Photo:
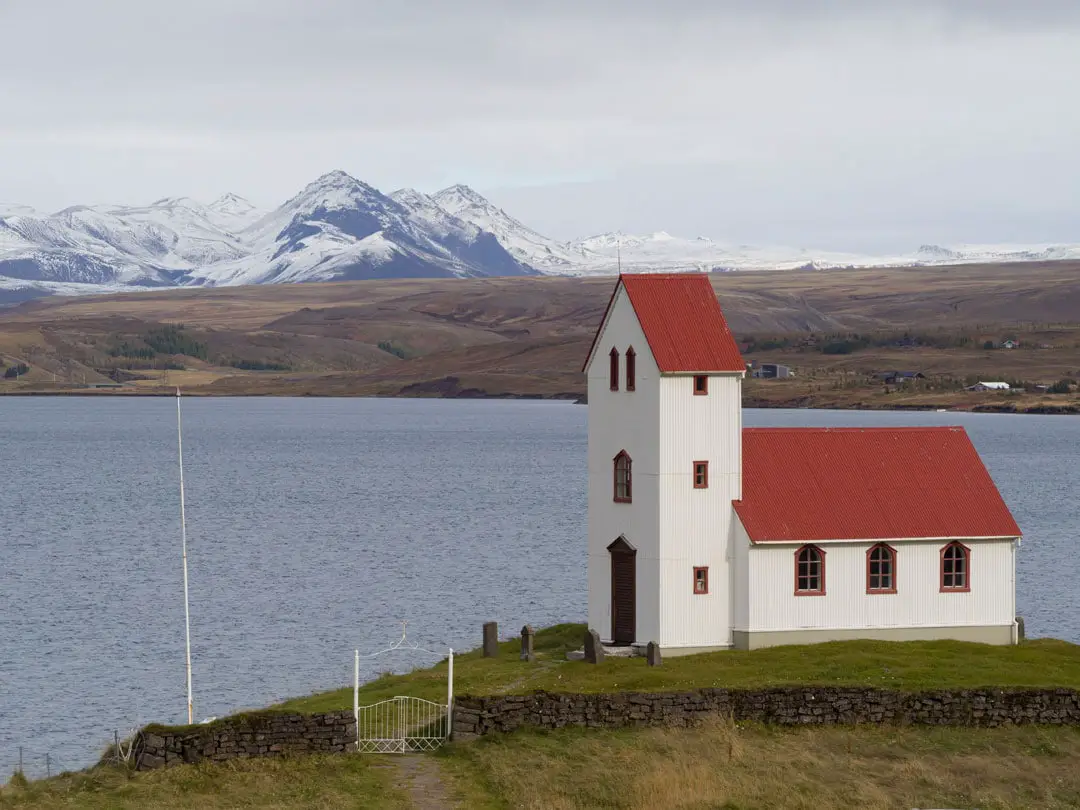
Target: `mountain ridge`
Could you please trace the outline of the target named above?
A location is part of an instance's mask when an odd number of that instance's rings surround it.
[[[42,295],[67,295],[176,286],[219,286],[385,278],[544,275],[591,276],[630,272],[685,271],[714,272],[767,269],[915,266],[993,262],[1051,261],[1080,258],[1080,244],[921,246],[911,253],[881,256],[783,247],[759,247],[726,243],[701,236],[689,240],[661,230],[644,236],[609,232],[564,242],[541,235],[467,185],[455,184],[430,194],[406,187],[387,194],[338,168],[323,174],[273,210],[262,210],[238,194],[228,193],[208,204],[186,197],[163,197],[146,206],[76,205],[48,214],[14,203],[0,205],[0,303]]]

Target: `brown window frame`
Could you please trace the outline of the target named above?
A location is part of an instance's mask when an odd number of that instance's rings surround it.
[[[615,392],[619,391],[619,351],[613,346],[609,354],[609,387],[611,391]]]
[[[694,461],[692,469],[693,471],[693,488],[698,489],[707,489],[709,485],[709,463],[706,459],[705,461]],[[699,484],[698,468],[702,467],[702,479]]]
[[[692,586],[694,595],[708,595],[709,591],[709,570],[707,566],[693,567],[693,577]],[[698,573],[704,573],[704,590],[698,590]]]
[[[957,541],[953,541],[942,547],[939,558],[940,580],[940,593],[965,593],[971,591],[971,548]],[[961,553],[961,558],[963,562],[963,576],[964,584],[960,586],[951,585],[947,586],[945,580],[946,576],[945,565],[947,552],[951,549],[958,549]],[[955,569],[950,573],[954,578],[956,574]]]
[[[870,595],[885,595],[897,593],[898,566],[896,549],[885,543],[879,543],[870,547],[866,553],[866,593]],[[872,560],[874,553],[879,551],[889,552],[888,562],[890,566],[889,575],[890,587],[872,587],[872,575],[871,566],[875,561],[880,566],[884,560]],[[879,579],[883,576],[879,567],[878,575]]]
[[[626,378],[625,391],[636,391],[636,353],[631,345],[625,353],[626,367]]]
[[[826,596],[826,552],[819,546],[812,544],[807,544],[796,550],[794,557],[794,596]],[[799,586],[801,557],[804,551],[816,551],[820,569],[818,574],[819,588],[812,590],[800,590]],[[808,566],[812,561],[808,560]],[[808,571],[807,579],[810,576]]]
[[[693,378],[693,391],[694,395],[703,396],[708,394],[708,375],[695,375]],[[701,383],[701,387],[699,389],[699,382]]]
[[[632,458],[625,450],[621,450],[613,459],[613,501],[616,503],[632,503]],[[626,471],[625,482],[625,495],[620,495],[620,487],[619,462],[624,459],[626,463],[625,466]]]

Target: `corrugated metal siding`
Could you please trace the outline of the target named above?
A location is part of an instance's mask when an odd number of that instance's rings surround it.
[[[664,646],[722,645],[730,643],[733,590],[733,581],[730,539],[733,514],[731,502],[738,495],[741,457],[741,377],[733,375],[711,377],[708,396],[694,396],[690,377],[663,377],[660,383],[659,540],[663,555],[660,570],[660,636],[656,640]],[[699,595],[693,593],[693,567],[709,567],[709,594]],[[695,461],[709,461],[709,488],[693,488],[693,465]]]
[[[733,602],[732,617],[734,630],[747,630],[750,622],[750,605],[748,585],[750,581],[749,560],[750,541],[737,516],[733,513],[732,518],[731,540],[732,578],[732,592]]]
[[[744,462],[743,500],[735,506],[748,533],[755,542],[889,538],[992,537],[1019,536],[1020,531],[965,431],[958,427],[925,428],[756,428],[743,431]]]
[[[637,549],[637,628],[639,636],[658,633],[657,617],[658,583],[657,563],[659,438],[659,391],[660,375],[625,292],[620,292],[613,300],[600,349],[604,362],[593,362],[588,369],[588,583],[589,625],[606,638],[611,638],[611,563],[607,546],[622,535]],[[624,358],[627,347],[633,346],[636,353],[636,391],[609,391],[607,354],[614,345]],[[612,460],[624,448],[633,460],[633,503],[613,503]],[[622,374],[619,387],[625,389],[625,378]]]
[[[872,543],[828,544],[821,546],[826,553],[826,596],[794,596],[795,545],[756,545],[749,549],[749,630],[858,629],[881,627],[936,627],[960,625],[1001,625],[1013,622],[1015,614],[1013,582],[1013,541],[975,541],[968,543],[971,550],[971,592],[940,593],[940,544],[931,542],[892,543],[897,552],[897,595],[866,595],[866,552]]]
[[[627,274],[620,277],[620,282],[629,295],[658,367],[663,372],[745,372],[746,366],[724,317],[708,276],[700,273],[677,274]]]

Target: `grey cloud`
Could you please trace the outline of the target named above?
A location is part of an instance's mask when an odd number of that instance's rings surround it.
[[[182,4],[112,0],[95,4],[69,1],[0,0],[0,29],[10,33],[0,59],[0,198],[54,208],[77,202],[143,201],[169,194],[215,195],[230,189],[274,205],[321,171],[339,166],[386,188],[463,181],[491,190],[524,217],[566,236],[613,227],[698,232],[737,239],[789,239],[919,240],[924,230],[989,241],[1017,229],[1068,237],[1067,217],[1078,212],[1080,110],[1072,101],[1080,71],[1080,2],[985,0],[844,0],[544,2],[414,0],[392,4],[343,0],[190,0]]]

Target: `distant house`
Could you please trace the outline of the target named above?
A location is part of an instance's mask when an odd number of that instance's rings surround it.
[[[1010,390],[1010,384],[1003,382],[985,382],[981,381],[971,386],[967,387],[967,391],[980,391],[1003,390]]]
[[[772,363],[763,363],[752,371],[752,376],[756,378],[779,379],[788,378],[795,375],[788,366]]]
[[[1005,349],[1014,349],[1019,348],[1020,344],[1018,340],[1007,339],[1000,344],[1000,348]]]
[[[925,375],[917,371],[902,371],[894,370],[892,371],[880,372],[874,375],[874,378],[886,384],[896,384],[919,379],[925,379]]]

